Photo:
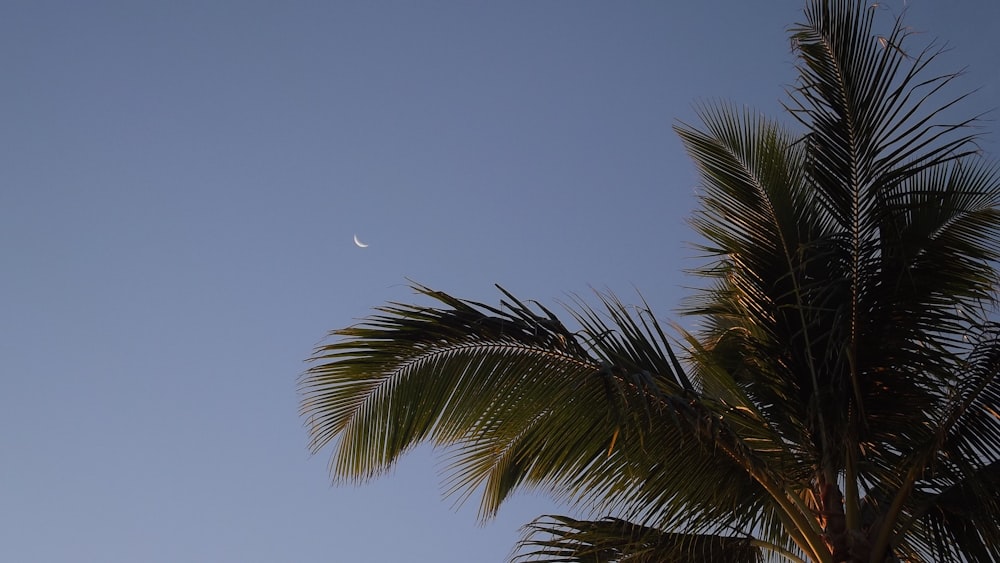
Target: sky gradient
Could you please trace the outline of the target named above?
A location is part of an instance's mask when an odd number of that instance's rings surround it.
[[[310,456],[295,389],[306,359],[330,330],[350,325],[387,300],[410,300],[407,279],[486,303],[499,301],[493,283],[552,307],[592,288],[611,290],[633,303],[638,289],[663,321],[670,320],[686,291],[683,270],[697,264],[686,219],[694,208],[697,180],[671,125],[696,122],[696,105],[725,99],[777,117],[795,73],[786,28],[801,17],[802,0],[694,2],[511,2],[15,1],[0,7],[0,359],[0,561],[205,562],[351,561],[503,562],[518,539],[520,526],[539,514],[568,511],[541,495],[521,494],[484,526],[476,522],[476,498],[457,508],[441,494],[441,461],[424,449],[413,452],[394,473],[362,486],[330,486],[326,452]],[[968,114],[995,110],[1000,100],[1000,4],[992,0],[899,0],[876,7],[886,21],[908,5],[907,23],[953,47],[942,59],[943,71],[969,67],[953,92],[979,89],[965,106]],[[981,143],[987,154],[998,155],[995,133]]]

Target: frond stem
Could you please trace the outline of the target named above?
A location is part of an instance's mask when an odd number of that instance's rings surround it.
[[[556,352],[551,349],[520,344],[496,343],[480,343],[473,342],[469,343],[453,344],[435,348],[423,354],[417,355],[398,365],[386,379],[404,372],[412,366],[420,364],[436,357],[448,356],[466,350],[482,350],[527,352],[531,354],[556,360],[575,365],[577,367],[596,370],[600,369],[599,365],[582,360],[575,356],[566,353]]]

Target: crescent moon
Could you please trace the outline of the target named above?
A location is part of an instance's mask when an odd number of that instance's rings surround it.
[[[355,234],[353,238],[354,244],[360,248],[366,248],[370,245],[361,242],[358,238],[359,237]]]

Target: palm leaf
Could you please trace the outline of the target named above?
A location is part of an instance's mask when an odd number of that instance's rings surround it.
[[[706,563],[755,563],[764,561],[762,550],[751,538],[711,534],[687,534],[666,532],[615,518],[609,518],[593,521],[584,521],[561,516],[547,516],[527,526],[527,533],[519,548],[525,552],[516,557],[517,561],[537,561],[541,563],[661,563],[675,562]]]
[[[759,507],[766,495],[746,474],[741,464],[766,467],[733,432],[724,432],[711,403],[702,403],[686,389],[691,383],[673,369],[678,365],[655,322],[638,319],[614,298],[604,299],[613,326],[589,308],[575,313],[585,328],[575,335],[550,314],[538,314],[508,294],[502,309],[458,299],[417,285],[416,291],[445,305],[440,308],[391,304],[361,325],[334,332],[341,340],[318,348],[314,365],[302,379],[303,412],[310,424],[314,452],[337,439],[330,469],[338,479],[361,480],[380,474],[409,449],[424,440],[447,448],[450,465],[449,489],[463,498],[482,488],[482,515],[491,516],[506,496],[520,486],[543,486],[562,498],[645,517],[655,514],[662,520],[699,515],[708,520],[732,517],[717,504],[723,492],[704,485],[706,475],[729,484],[740,504]],[[728,440],[720,452],[712,442],[721,436]],[[758,516],[738,518],[749,526]]]

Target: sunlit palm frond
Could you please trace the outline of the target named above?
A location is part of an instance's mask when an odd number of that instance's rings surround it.
[[[521,486],[544,486],[562,498],[667,522],[683,514],[693,521],[729,519],[732,502],[760,508],[767,494],[744,473],[747,463],[762,470],[766,465],[713,410],[717,405],[698,400],[653,317],[633,312],[611,296],[605,297],[605,315],[581,306],[574,314],[584,329],[573,334],[548,311],[536,312],[508,294],[501,308],[465,301],[419,286],[416,291],[441,303],[442,308],[391,304],[361,325],[335,332],[342,340],[321,347],[302,382],[304,414],[311,425],[314,451],[337,439],[331,469],[338,478],[361,479],[379,474],[415,444],[426,441],[449,448],[451,490],[464,497],[482,488],[482,515],[491,516],[510,492]],[[743,523],[758,520],[757,511],[748,511]],[[728,499],[725,510],[719,509],[719,499]],[[722,435],[723,449],[714,445]]]
[[[575,389],[574,381],[581,381],[599,371],[601,366],[580,347],[575,336],[557,322],[524,310],[502,310],[466,301],[419,286],[414,289],[446,306],[441,308],[390,304],[360,325],[333,332],[342,340],[320,347],[312,360],[316,363],[302,379],[303,411],[310,425],[313,450],[319,450],[337,436],[341,437],[333,473],[345,478],[362,478],[379,473],[415,443],[429,439],[444,443],[465,437],[471,426],[490,427],[509,410],[534,400],[542,393],[540,401],[565,399]]]
[[[704,345],[714,351],[714,360],[740,380],[774,426],[786,434],[785,438],[808,450],[812,448],[804,438],[815,433],[813,416],[819,408],[808,400],[809,390],[819,388],[821,374],[812,360],[829,356],[822,344],[829,341],[829,314],[845,283],[831,267],[830,235],[804,177],[805,148],[782,128],[755,115],[720,106],[702,112],[704,131],[688,127],[677,129],[702,173],[702,210],[693,221],[695,227],[711,244],[704,249],[717,260],[695,272],[716,281],[687,311],[708,321]]]

